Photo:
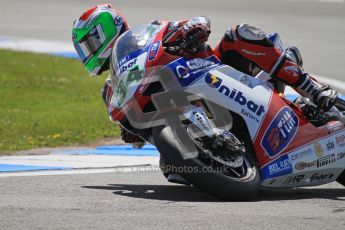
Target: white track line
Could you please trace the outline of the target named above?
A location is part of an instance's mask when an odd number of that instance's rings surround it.
[[[51,41],[36,39],[30,39],[26,38],[14,37],[0,36],[0,48],[15,50],[20,51],[25,51],[39,53],[56,53],[71,52],[75,52],[75,51],[71,41],[71,43],[63,42]]]
[[[40,176],[59,175],[66,175],[81,174],[85,174],[104,173],[108,173],[115,172],[115,168],[107,168],[105,169],[83,169],[69,170],[63,171],[65,170],[61,170],[53,171],[55,170],[49,171],[50,170],[44,171],[36,171],[20,172],[0,173],[0,178],[3,177],[11,177],[30,176]]]
[[[140,165],[122,166],[118,167],[100,168],[87,168],[83,169],[61,170],[54,170],[34,171],[12,172],[4,173],[0,173],[0,178],[3,177],[13,177],[38,176],[61,175],[71,175],[84,174],[107,173],[146,173],[159,172],[161,171],[158,165],[144,164],[146,165]]]
[[[0,164],[18,165],[37,166],[49,166],[58,167],[75,168],[73,169],[82,168],[100,168],[122,166],[141,165],[145,164],[158,165],[159,161],[159,156],[127,156],[105,155],[87,155],[85,158],[85,155],[30,155],[28,156],[6,156],[0,157]]]
[[[52,41],[33,39],[14,37],[0,36],[0,48],[10,49],[14,50],[23,51],[29,51],[39,53],[62,53],[64,52],[75,53],[74,47],[73,47],[72,43]],[[328,84],[332,86],[336,89],[344,93],[345,91],[345,82],[342,81],[315,75],[318,80],[323,83]],[[345,2],[345,0],[316,0],[319,1],[323,1],[327,2],[332,1],[338,1]],[[291,1],[307,1],[305,0],[288,0]],[[309,1],[316,1],[314,0],[306,0]]]

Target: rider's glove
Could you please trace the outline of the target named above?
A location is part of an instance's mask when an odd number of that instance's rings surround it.
[[[195,17],[185,23],[182,27],[182,35],[185,43],[183,45],[183,50],[189,53],[194,53],[198,51],[200,47],[203,47],[205,43],[208,39],[210,32],[211,34],[210,27],[210,22],[208,18],[206,17]]]
[[[206,17],[195,17],[190,20],[180,24],[178,29],[168,34],[164,39],[164,44],[171,44],[178,45],[184,51],[189,53],[193,53],[197,52],[199,47],[203,46],[208,39],[210,32],[210,20]]]
[[[182,27],[183,37],[188,40],[189,39],[197,39],[201,42],[206,42],[208,39],[209,34],[211,33],[210,26],[210,20],[206,17],[195,17],[185,23]]]

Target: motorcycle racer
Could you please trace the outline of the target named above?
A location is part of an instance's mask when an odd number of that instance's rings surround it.
[[[90,76],[96,75],[100,75],[105,71],[109,69],[109,65],[110,57],[114,43],[118,37],[129,29],[127,21],[119,11],[113,8],[111,4],[102,4],[90,8],[83,13],[73,24],[72,35],[72,40],[78,55],[88,72]],[[132,144],[140,148],[144,142],[140,137],[129,131],[125,129],[120,124],[122,139],[127,143],[134,143]],[[111,115],[109,104],[109,99],[111,98],[113,91],[109,79],[105,82],[105,86],[102,90],[102,96],[110,115]]]
[[[206,43],[211,32],[211,25],[210,20],[206,17],[195,17],[189,20],[168,22],[164,21],[155,21],[152,23],[168,24],[163,40],[163,44],[166,52],[176,55],[193,58],[194,57],[206,57],[213,54],[217,56],[223,63],[233,67],[247,74],[255,76],[261,69],[270,74],[274,83],[279,82],[292,86],[295,90],[303,96],[308,98],[315,104],[325,111],[328,111],[335,104],[337,97],[337,92],[327,86],[323,86],[302,69],[303,62],[300,54],[297,48],[291,47],[283,51],[276,47],[272,41],[268,39],[266,33],[257,27],[246,24],[237,25],[227,30],[218,45],[213,49]],[[109,4],[104,4],[90,8],[78,19],[74,23],[72,32],[75,49],[90,75],[99,75],[109,68],[109,63],[111,50],[117,38],[123,33],[129,29],[128,23],[121,13],[115,9]],[[122,139],[127,143],[131,143],[136,147],[141,147],[146,143],[140,136],[145,136],[145,133],[140,134],[140,130],[136,130],[128,124],[128,120],[120,121],[121,133]],[[102,95],[112,122],[110,101],[113,91],[110,80],[106,80]]]

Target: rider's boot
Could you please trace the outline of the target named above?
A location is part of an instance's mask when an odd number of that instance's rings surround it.
[[[314,80],[311,76],[306,73],[304,73],[305,77],[304,81],[299,86],[295,88],[296,91],[304,97],[306,97],[310,99],[317,107],[327,112],[328,111],[334,106],[338,97],[338,93],[329,86],[325,86],[321,84]]]
[[[314,79],[307,73],[304,72],[302,68],[303,64],[303,60],[300,52],[297,47],[292,46],[285,49],[285,54],[287,58],[296,63],[300,71],[298,83],[297,87],[294,87],[296,91],[304,97],[308,98],[320,109],[326,112],[330,110],[335,104],[338,97],[338,93],[329,86],[325,86],[321,84]],[[294,74],[290,75],[294,77]]]
[[[121,133],[121,138],[125,143],[129,143],[131,144],[133,148],[142,148],[146,143],[146,141],[144,140],[139,136],[135,134],[128,131],[120,125]]]

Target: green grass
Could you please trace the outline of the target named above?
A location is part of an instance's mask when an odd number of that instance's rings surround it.
[[[41,147],[64,146],[76,143],[85,143],[102,139],[106,137],[117,137],[119,132],[116,125],[110,122],[100,93],[106,74],[96,78],[91,78],[78,60],[68,59],[38,54],[0,50],[0,154],[14,151]]]

